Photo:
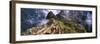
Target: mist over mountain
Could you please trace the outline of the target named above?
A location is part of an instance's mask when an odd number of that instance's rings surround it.
[[[71,24],[71,25],[75,23],[79,25],[77,26],[81,27],[79,29],[83,28],[81,29],[83,29],[84,26],[86,30],[87,28],[87,32],[91,32],[92,30],[92,12],[90,11],[85,11],[71,10],[57,10],[43,9],[37,9],[25,8],[21,8],[21,31],[23,32],[30,28],[40,26],[48,24],[47,23],[51,21],[56,21],[56,19],[58,22],[58,24],[60,19],[61,23],[62,22],[68,22],[66,23],[71,22],[75,22]],[[57,22],[53,23],[55,22],[51,22],[54,24],[57,23]],[[58,21],[57,19],[58,19],[59,19]],[[52,18],[54,19],[51,19]],[[62,21],[63,20],[65,21]]]
[[[59,19],[70,20],[76,23],[82,25],[80,26],[85,26],[85,27],[89,33],[90,32],[92,31],[92,12],[90,11],[86,12],[88,11],[77,11],[73,10],[75,11],[71,10],[67,11],[67,12],[63,10],[61,10],[61,13],[60,11],[58,15],[57,13],[57,17],[61,18]]]
[[[43,20],[45,19],[45,13],[43,13],[41,9],[37,9],[25,8],[21,8],[21,27],[22,31],[25,31],[27,29],[37,25]]]

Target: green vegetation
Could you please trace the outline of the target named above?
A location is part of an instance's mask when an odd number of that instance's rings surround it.
[[[55,17],[51,11],[49,14],[49,16],[47,16],[47,19],[49,19],[49,22],[48,23],[41,26],[33,27],[29,29],[28,28],[26,32],[22,32],[22,35],[35,35],[48,34],[60,34],[73,33],[82,33],[86,32],[86,30],[84,26],[80,24],[78,24],[70,20],[64,20],[62,17],[60,18],[56,16]]]

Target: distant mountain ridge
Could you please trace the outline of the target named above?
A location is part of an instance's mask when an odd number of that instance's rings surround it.
[[[35,25],[30,28],[29,28],[23,33],[21,34],[24,35],[33,35],[46,34],[59,34],[72,33],[84,33],[89,31],[93,32],[91,31],[92,27],[92,24],[90,28],[87,23],[84,21],[88,18],[87,17],[86,15],[82,15],[82,11],[68,11],[66,14],[66,11],[62,10],[57,14],[55,15],[53,12],[53,11],[48,12],[47,16],[44,18],[43,16],[43,20],[39,21],[39,23],[37,22],[36,21]],[[34,19],[33,16],[32,18]]]
[[[55,15],[54,15],[52,11],[50,11],[47,16],[46,19],[50,20],[48,22],[48,23],[41,26],[35,27],[33,27],[29,29],[27,29],[27,31],[21,35],[29,35],[29,34],[33,35],[46,34],[59,34],[72,33],[85,33],[86,31],[85,27],[83,25],[79,24],[76,23],[71,20],[68,20],[63,17],[65,15],[64,12],[65,11],[61,11],[59,14]]]

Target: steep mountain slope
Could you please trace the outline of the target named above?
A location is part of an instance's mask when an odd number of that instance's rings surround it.
[[[74,22],[71,20],[63,19],[65,18],[61,15],[64,15],[62,10],[58,15],[54,15],[53,12],[50,11],[47,16],[46,19],[50,20],[49,21],[48,23],[41,26],[35,27],[33,27],[29,29],[27,29],[27,31],[22,33],[22,35],[34,35],[47,34],[59,34],[72,33],[82,33],[86,32],[86,30],[84,26],[80,24],[78,24],[75,22]]]

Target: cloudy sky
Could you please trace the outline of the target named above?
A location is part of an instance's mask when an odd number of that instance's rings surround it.
[[[54,15],[56,15],[62,10],[57,9],[59,10],[53,9],[38,9],[34,8],[36,9],[32,8],[21,8],[21,25],[23,29],[25,29],[29,27],[33,25],[34,23],[35,25],[40,23],[42,25],[48,22],[47,18],[46,20],[45,18],[50,11],[52,11]],[[87,15],[86,19],[87,18],[86,20],[87,24],[90,24],[88,25],[92,24],[92,15],[91,11],[84,11],[86,12],[82,11],[83,13],[80,15]],[[64,10],[64,13],[68,15],[68,14],[70,10]],[[72,10],[70,11],[74,11],[76,10]],[[25,28],[25,27],[26,27],[26,28]]]

